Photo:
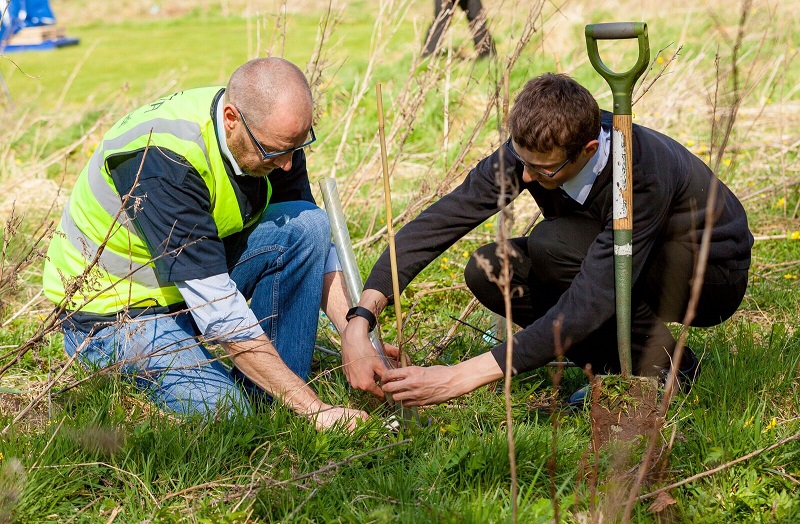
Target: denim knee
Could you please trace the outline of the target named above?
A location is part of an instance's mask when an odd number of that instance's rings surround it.
[[[314,204],[306,201],[293,201],[270,205],[265,213],[267,221],[273,221],[283,235],[284,241],[290,244],[284,247],[298,246],[304,249],[318,250],[326,255],[330,244],[330,225],[327,213]]]
[[[330,244],[331,233],[330,230],[330,225],[327,213],[317,206],[312,206],[314,207],[304,211],[298,217],[301,228],[300,235],[300,240],[308,243],[323,250],[326,255]]]

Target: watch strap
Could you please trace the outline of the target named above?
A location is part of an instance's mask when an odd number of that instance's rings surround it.
[[[369,309],[359,306],[355,306],[348,311],[346,315],[346,319],[348,322],[353,318],[358,316],[363,318],[368,321],[368,331],[373,331],[377,324],[377,320],[375,315]]]

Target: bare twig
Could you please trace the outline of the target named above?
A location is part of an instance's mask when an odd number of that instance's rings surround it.
[[[654,497],[661,493],[669,491],[676,488],[690,483],[696,480],[710,476],[727,469],[737,464],[744,462],[764,453],[771,451],[777,448],[794,441],[800,440],[800,432],[798,432],[764,448],[759,449],[711,469],[697,474],[637,497],[637,500],[643,500]]]

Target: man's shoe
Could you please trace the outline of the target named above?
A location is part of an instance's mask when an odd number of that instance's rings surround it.
[[[567,402],[568,406],[576,408],[580,408],[584,406],[586,400],[590,393],[590,385],[588,384],[572,393],[569,398]]]
[[[682,391],[687,394],[690,392],[693,384],[699,376],[701,369],[701,362],[692,349],[685,345],[681,361],[677,374],[678,384]],[[663,368],[660,373],[659,379],[662,384],[665,384],[669,373],[669,368]]]

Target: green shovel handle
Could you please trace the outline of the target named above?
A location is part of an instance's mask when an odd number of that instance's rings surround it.
[[[610,23],[589,24],[585,28],[585,33],[589,58],[591,63],[595,69],[607,82],[612,89],[615,115],[632,115],[632,109],[631,94],[635,83],[648,66],[650,59],[650,51],[646,22],[618,22]],[[600,59],[596,40],[632,39],[638,38],[639,54],[636,64],[629,70],[622,73],[611,71]]]

